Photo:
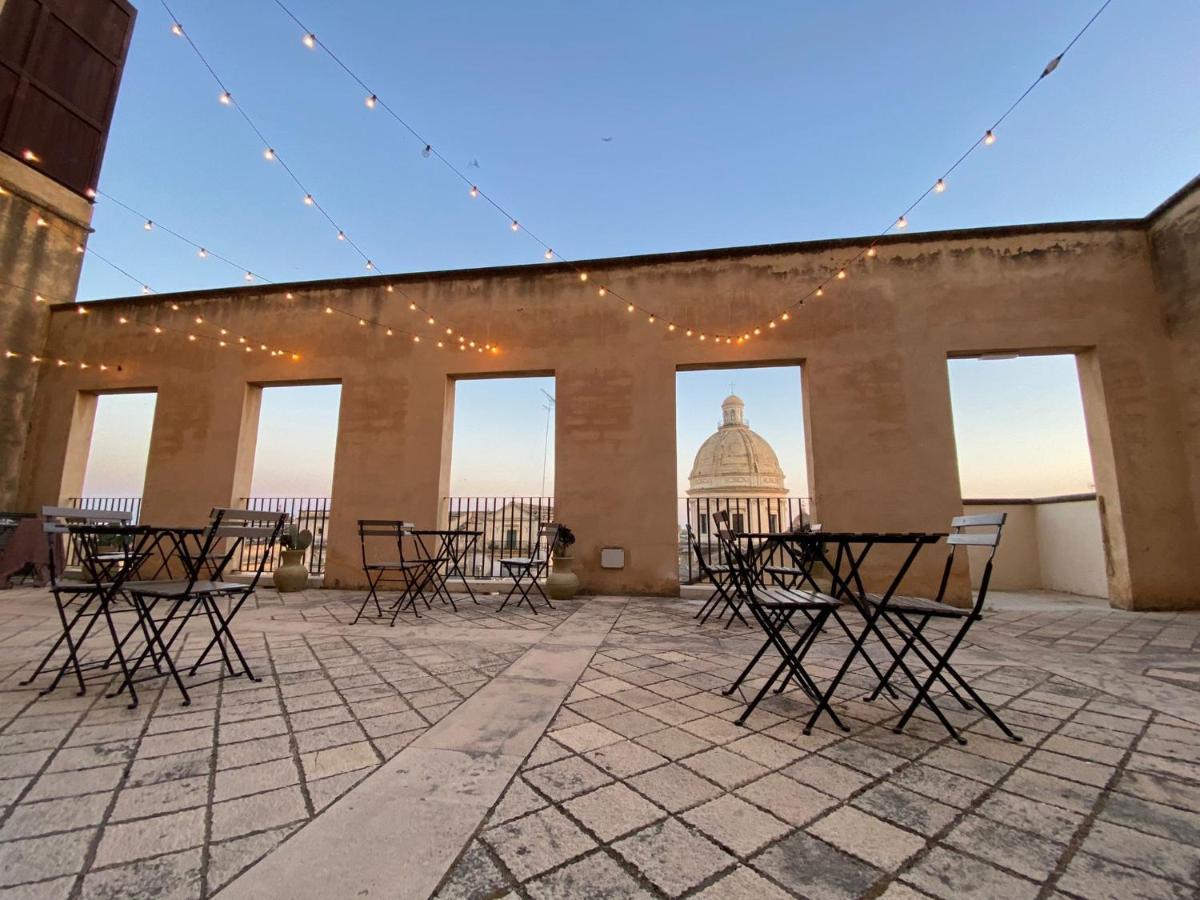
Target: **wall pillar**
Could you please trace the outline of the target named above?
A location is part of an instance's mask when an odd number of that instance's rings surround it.
[[[599,364],[590,360],[563,364],[556,372],[556,457],[555,480],[556,518],[574,531],[578,541],[572,550],[582,592],[598,594],[611,593],[679,594],[675,398],[676,367],[666,353],[634,362],[615,355]],[[599,566],[600,549],[619,546],[625,550],[625,569],[607,571]]]
[[[143,498],[142,520],[150,524],[181,525],[201,525],[207,522],[212,508],[238,503],[248,488],[247,452],[252,463],[257,421],[258,388],[237,377],[223,377],[219,366],[212,366],[202,389],[197,389],[194,373],[180,372],[180,377],[167,379],[158,386]]]
[[[30,359],[43,354],[49,330],[49,303],[74,300],[82,258],[75,248],[85,241],[91,216],[90,204],[35,170],[0,152],[0,275],[5,283],[0,283],[0,354],[13,353],[16,357],[0,356],[0,512],[19,506],[19,479],[31,424],[40,367]]]
[[[826,531],[945,532],[962,509],[946,355],[931,349],[906,349],[893,346],[864,348],[853,351],[833,347],[805,360],[803,375],[810,482],[816,518]],[[904,584],[904,591],[930,597],[937,590],[945,562],[946,546],[937,545],[923,549]],[[872,550],[871,588],[883,589],[908,547],[897,550],[881,544]],[[952,602],[965,605],[970,598],[969,573],[965,553],[953,576],[948,595]]]
[[[343,378],[336,447],[324,585],[333,588],[365,587],[357,525],[358,519],[389,519],[410,521],[423,528],[443,527],[439,517],[441,499],[448,492],[450,428],[453,403],[453,383],[446,375],[429,367],[411,365],[395,378],[384,377],[378,370],[358,372]]]
[[[1109,599],[1114,607],[1138,610],[1195,608],[1200,605],[1200,534],[1190,493],[1188,464],[1183,444],[1169,355],[1140,354],[1133,343],[1128,347],[1116,344],[1078,354],[1077,362],[1099,504],[1109,578]]]

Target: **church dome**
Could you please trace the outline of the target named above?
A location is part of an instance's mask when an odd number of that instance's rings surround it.
[[[744,417],[745,402],[735,395],[729,395],[722,404],[722,421],[716,433],[707,438],[697,452],[689,477],[689,495],[783,496],[787,494],[784,475],[775,452],[767,441],[748,427]]]

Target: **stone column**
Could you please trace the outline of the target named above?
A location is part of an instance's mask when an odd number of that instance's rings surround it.
[[[448,493],[450,426],[453,402],[453,384],[444,373],[415,364],[399,375],[383,374],[394,370],[357,370],[343,378],[335,458],[325,577],[325,587],[365,587],[357,526],[358,519],[401,519],[428,528],[444,526],[439,519],[440,499]]]
[[[1079,354],[1078,366],[1108,566],[1110,603],[1115,607],[1140,610],[1197,608],[1200,604],[1200,534],[1189,486],[1189,472],[1169,354],[1145,354],[1132,339],[1129,345],[1111,345]]]
[[[676,471],[675,365],[666,353],[636,362],[615,356],[599,361],[594,357],[563,363],[556,372],[556,518],[573,530],[579,540],[572,551],[584,593],[637,593],[673,595],[678,593],[678,539]],[[599,567],[600,549],[619,546],[625,550],[625,569],[608,571]]]
[[[803,375],[810,482],[816,517],[826,531],[946,532],[953,517],[963,513],[945,353],[936,350],[877,346],[857,350],[834,346],[804,360]],[[930,597],[937,588],[945,563],[946,547],[937,545],[923,550],[904,585],[905,591]],[[907,547],[897,550],[880,545],[867,558],[879,564],[869,570],[872,586],[881,590]],[[949,598],[958,605],[970,599],[968,565],[964,553],[952,579]]]
[[[91,204],[38,172],[0,152],[0,510],[10,510],[19,504],[19,479],[30,427],[40,367],[30,359],[43,353],[49,328],[49,303],[74,300],[83,256],[75,249],[85,241],[91,217]]]

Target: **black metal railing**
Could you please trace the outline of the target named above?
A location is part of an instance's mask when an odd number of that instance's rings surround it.
[[[465,574],[471,577],[497,577],[503,574],[498,563],[501,558],[528,555],[537,539],[539,525],[553,520],[554,501],[552,497],[447,497],[442,500],[443,520],[448,528],[483,531],[464,561]]]
[[[331,502],[330,497],[243,497],[244,508],[258,511],[285,512],[289,515],[289,520],[302,530],[307,529],[312,532],[313,540],[305,555],[305,562],[311,575],[323,575],[325,566],[326,543]],[[246,541],[241,546],[238,568],[242,571],[256,567],[264,548],[262,541]],[[279,557],[280,545],[270,546],[266,571],[272,571]]]
[[[77,498],[69,498],[67,502],[71,508],[110,511],[127,511],[132,513],[131,524],[137,524],[140,520],[142,497],[79,497]]]
[[[729,513],[732,530],[736,532],[777,532],[797,529],[811,522],[812,508],[811,499],[806,497],[758,497],[712,496],[679,498],[681,525],[678,545],[679,575],[682,584],[692,584],[704,578],[695,560],[695,552],[688,538],[688,527],[694,536],[706,560],[715,565],[725,563],[713,523],[712,514],[722,511]]]

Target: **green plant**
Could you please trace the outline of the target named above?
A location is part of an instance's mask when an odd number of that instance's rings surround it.
[[[304,551],[312,544],[313,536],[310,530],[306,529],[301,530],[293,523],[289,523],[280,538],[280,543],[283,549]]]
[[[576,542],[575,536],[571,530],[565,526],[559,525],[556,538],[552,547],[552,556],[562,556],[566,555],[568,548]]]

